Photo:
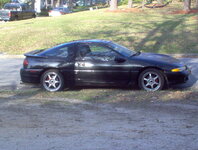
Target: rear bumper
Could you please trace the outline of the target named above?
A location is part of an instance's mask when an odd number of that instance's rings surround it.
[[[191,75],[191,70],[189,69],[186,70],[181,72],[177,72],[173,73],[175,72],[170,72],[166,73],[166,76],[169,84],[179,84],[187,82],[189,78],[190,73]]]
[[[40,78],[42,74],[43,70],[44,69],[27,69],[21,68],[20,72],[21,80],[22,82],[27,83],[40,83]]]

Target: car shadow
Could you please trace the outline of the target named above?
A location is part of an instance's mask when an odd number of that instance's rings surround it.
[[[76,87],[65,88],[64,91],[79,91],[87,89],[87,90],[92,89],[92,90],[97,89],[112,89],[113,91],[113,89],[117,90],[130,91],[130,90],[137,91],[141,89],[137,86],[125,86],[127,87],[121,86],[78,86]]]

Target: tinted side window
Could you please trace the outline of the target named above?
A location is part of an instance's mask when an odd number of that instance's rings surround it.
[[[60,47],[49,49],[46,51],[45,51],[41,54],[42,56],[53,57],[67,58],[69,57],[73,58],[74,56],[74,52],[71,46],[63,46],[65,47]]]
[[[117,53],[113,51],[109,48],[104,46],[98,45],[90,45],[91,53],[88,55],[91,56],[96,59],[96,58],[100,59],[109,60],[113,60],[117,54]]]
[[[102,45],[96,44],[86,44],[88,45],[84,45],[79,48],[79,52],[82,59],[83,58],[85,60],[90,60],[90,59],[94,60],[107,61],[114,60],[115,58],[118,54],[110,49],[111,48],[106,47]]]

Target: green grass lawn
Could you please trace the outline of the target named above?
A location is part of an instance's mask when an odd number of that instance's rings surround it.
[[[198,53],[198,20],[195,18],[198,14],[176,15],[168,14],[169,9],[170,10],[175,8],[171,6],[161,9],[144,9],[144,11],[139,13],[115,13],[105,12],[106,9],[102,9],[93,11],[85,11],[66,15],[59,17],[41,17],[34,19],[24,20],[4,23],[0,23],[0,52],[11,54],[22,54],[31,50],[47,48],[65,42],[81,39],[104,39],[113,41],[124,45],[132,49],[139,50],[146,52],[169,53]]]

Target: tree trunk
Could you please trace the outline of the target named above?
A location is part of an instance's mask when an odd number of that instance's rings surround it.
[[[196,7],[198,10],[198,0],[196,0]]]
[[[145,8],[144,4],[145,6],[145,0],[142,0],[142,8],[143,10]]]
[[[35,0],[32,0],[31,3],[31,9],[35,10]]]
[[[158,4],[163,4],[163,0],[157,0]]]
[[[111,0],[110,3],[110,10],[116,10],[118,8],[117,4],[118,6],[117,1],[118,0]]]
[[[56,7],[60,7],[60,0],[57,0],[57,2]]]
[[[133,0],[128,0],[128,8],[133,8]]]
[[[54,8],[54,3],[53,2],[55,1],[51,0],[51,8]]]
[[[184,11],[190,11],[191,7],[191,0],[184,0]]]
[[[93,0],[90,0],[90,6],[94,5],[93,4]]]
[[[68,1],[68,6],[71,11],[73,8],[73,1],[71,0]]]
[[[44,3],[45,6],[46,11],[48,7],[48,3],[47,0],[45,0],[45,5]]]

